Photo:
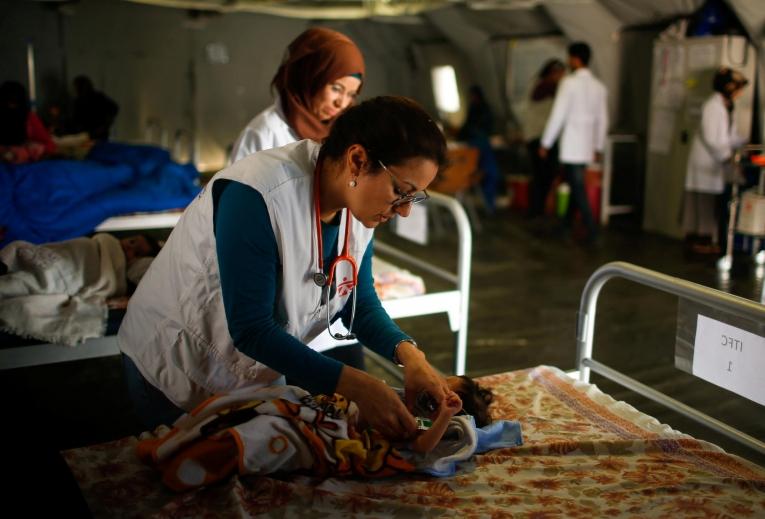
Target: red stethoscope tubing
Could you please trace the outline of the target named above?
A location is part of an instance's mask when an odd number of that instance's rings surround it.
[[[357,265],[354,258],[349,253],[350,230],[351,226],[350,211],[346,208],[344,209],[346,218],[344,242],[340,255],[336,256],[329,268],[329,273],[325,285],[329,289],[331,287],[337,265],[344,261],[350,262],[352,268],[352,279],[351,290],[356,287],[358,280],[358,272]],[[318,250],[318,261],[319,273],[324,273],[323,243],[321,227],[320,192],[319,172],[321,163],[318,162],[314,171],[314,203]]]

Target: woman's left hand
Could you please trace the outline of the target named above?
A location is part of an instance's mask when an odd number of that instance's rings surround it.
[[[417,395],[424,392],[430,395],[438,408],[450,390],[444,378],[436,372],[434,368],[430,365],[422,352],[415,346],[408,342],[403,342],[398,346],[397,354],[400,361],[404,366],[405,399],[407,408],[411,410],[414,408]]]

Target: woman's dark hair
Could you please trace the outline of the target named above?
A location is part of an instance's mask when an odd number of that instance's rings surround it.
[[[550,75],[555,69],[565,69],[564,63],[560,60],[556,58],[552,58],[547,61],[540,70],[538,74],[538,79],[544,79]]]
[[[463,383],[456,392],[462,401],[463,409],[465,413],[473,416],[477,427],[484,427],[492,422],[492,418],[488,408],[493,400],[493,394],[491,390],[482,387],[472,379],[466,376],[459,376]]]
[[[0,145],[22,145],[27,139],[26,126],[28,114],[30,110],[30,101],[25,88],[19,81],[4,81],[0,87]]]
[[[712,86],[714,90],[728,97],[736,90],[742,88],[748,84],[748,80],[739,72],[728,67],[722,67],[714,74]]]
[[[320,151],[320,158],[339,159],[352,144],[359,144],[365,148],[369,157],[371,172],[381,169],[377,161],[383,162],[387,166],[400,164],[411,158],[423,158],[433,160],[440,169],[446,164],[446,144],[443,134],[435,123],[420,105],[408,98],[396,96],[381,96],[370,99],[350,108],[337,118]]]
[[[155,237],[148,234],[142,233],[141,236],[143,236],[147,242],[149,246],[150,250],[149,256],[153,256],[156,257],[159,253],[162,246],[159,242]]]

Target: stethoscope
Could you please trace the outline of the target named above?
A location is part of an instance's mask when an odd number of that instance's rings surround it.
[[[327,329],[331,336],[337,340],[355,340],[356,336],[351,332],[355,318],[356,298],[356,287],[358,280],[358,271],[356,261],[349,253],[349,246],[351,222],[350,211],[345,207],[345,233],[343,246],[341,252],[332,262],[329,267],[328,275],[324,273],[323,243],[321,224],[319,171],[322,163],[318,162],[314,171],[314,203],[318,250],[318,271],[313,274],[313,282],[322,289],[322,303],[326,305],[326,317]],[[329,300],[333,279],[337,282],[335,271],[342,262],[351,264],[352,278],[349,282],[346,277],[336,288],[338,295],[345,296],[350,292],[352,300],[351,316],[347,334],[335,333],[331,331]]]

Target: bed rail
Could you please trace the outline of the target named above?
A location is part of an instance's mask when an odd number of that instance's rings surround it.
[[[472,233],[467,215],[463,207],[456,199],[432,191],[428,202],[448,209],[456,221],[459,245],[457,269],[456,274],[437,267],[403,252],[389,245],[376,240],[375,249],[397,259],[405,261],[434,275],[456,285],[456,290],[382,302],[384,306],[392,318],[410,316],[425,315],[444,311],[448,313],[451,329],[456,332],[454,371],[455,375],[465,375],[466,366],[467,336],[472,248]]]
[[[597,269],[586,283],[581,299],[577,325],[577,361],[580,381],[589,382],[590,370],[603,376],[645,397],[657,402],[722,434],[743,444],[760,453],[765,454],[765,443],[637,381],[608,366],[593,359],[593,340],[597,301],[601,289],[606,282],[616,277],[625,279],[697,302],[713,308],[758,321],[765,321],[765,306],[746,299],[719,291],[694,283],[624,262],[611,262]]]

